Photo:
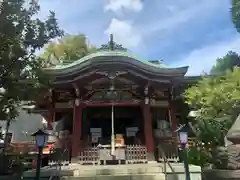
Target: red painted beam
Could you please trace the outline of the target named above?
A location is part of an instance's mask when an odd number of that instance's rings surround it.
[[[119,107],[123,107],[123,106],[127,107],[132,106],[130,107],[134,106],[138,106],[142,104],[141,102],[116,102],[118,103],[114,102],[115,103],[109,102],[84,102],[85,106],[88,107],[107,107],[112,106],[113,103],[115,105],[113,106]]]

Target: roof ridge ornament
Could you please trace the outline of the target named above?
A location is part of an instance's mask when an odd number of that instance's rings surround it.
[[[113,51],[115,50],[126,51],[128,50],[121,45],[122,44],[116,44],[118,43],[114,42],[113,38],[113,34],[110,34],[110,39],[107,44],[100,45],[102,46],[98,49],[103,50],[108,50]]]

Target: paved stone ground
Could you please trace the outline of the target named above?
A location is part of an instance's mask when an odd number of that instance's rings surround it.
[[[62,168],[61,172],[61,176],[65,179],[72,180],[112,180],[165,180],[165,176],[163,167],[165,166],[161,163],[150,163],[146,164],[138,164],[116,165],[98,165],[94,166],[90,165],[86,165],[72,164],[68,166]],[[41,180],[49,179],[50,176],[54,174],[55,175],[59,174],[59,171],[56,171],[56,168],[45,167],[47,168],[42,168],[41,173]],[[172,166],[175,172],[175,173],[179,174],[180,180],[184,179],[184,171],[183,164],[177,163],[171,163]],[[194,174],[194,180],[202,180],[198,178],[198,177],[201,172],[198,167],[190,167],[190,169]],[[35,171],[29,171],[24,173],[24,180],[33,180],[35,175]],[[168,180],[174,180],[176,175],[171,170],[168,166],[167,168]]]

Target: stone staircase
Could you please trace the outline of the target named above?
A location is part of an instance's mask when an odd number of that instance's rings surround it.
[[[165,175],[164,175],[162,166],[159,164],[155,163],[153,164],[140,164],[118,165],[95,166],[83,166],[75,164],[76,165],[72,164],[68,167],[64,167],[61,171],[61,175],[62,179],[67,180],[165,180]],[[41,171],[41,180],[49,180],[52,175],[57,175],[59,172],[52,168],[43,168]],[[35,176],[34,172],[32,171],[30,172],[25,172],[24,175],[23,179],[26,180],[34,180]],[[56,177],[51,180],[57,180],[58,178],[57,179]]]
[[[63,180],[165,180],[164,176],[161,174],[162,175],[152,174],[153,175],[147,174],[149,175],[119,175],[117,176],[103,175],[95,177],[63,177]]]
[[[59,180],[60,176],[62,180],[185,180],[185,174],[184,165],[181,163],[171,163],[171,165],[166,167],[166,175],[164,172],[164,163],[151,163],[151,162],[147,164],[136,164],[114,165],[89,165],[71,164],[68,166],[64,166],[61,171],[56,170],[56,168],[52,167],[46,167],[41,169],[41,176],[40,180]],[[190,165],[189,168],[191,175],[191,180],[201,180],[201,167]],[[23,180],[35,180],[35,171],[30,170],[23,173]],[[52,178],[53,176],[59,176],[57,177]]]

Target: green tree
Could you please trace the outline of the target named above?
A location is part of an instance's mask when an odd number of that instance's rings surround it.
[[[232,0],[232,6],[231,10],[232,14],[232,21],[235,26],[235,27],[239,33],[240,31],[240,0]]]
[[[186,90],[185,94],[184,94],[186,102],[192,109],[198,110],[198,116],[196,117],[195,128],[195,133],[197,138],[200,143],[205,143],[205,149],[216,149],[220,146],[224,146],[224,138],[227,132],[236,118],[240,110],[240,68],[236,67],[232,71],[228,71],[222,75],[214,76],[208,76],[204,77],[195,85]],[[211,159],[214,160],[214,158]]]
[[[20,0],[2,0],[0,4],[0,90],[0,119],[7,119],[7,132],[10,124],[10,120],[14,119],[18,114],[18,108],[22,100],[33,100],[37,95],[39,90],[46,87],[48,80],[41,72],[42,63],[43,63],[41,59],[36,57],[35,52],[41,48],[52,39],[63,35],[63,31],[58,26],[57,20],[54,12],[51,12],[46,21],[43,21],[35,17],[40,9],[39,5],[34,0],[30,1]]]
[[[237,105],[240,101],[240,68],[236,67],[232,70],[234,71],[229,71],[222,75],[216,76],[208,76],[204,77],[195,85],[186,90],[185,94],[186,102],[192,107],[199,110],[201,115],[199,118],[204,118],[208,117],[212,119],[219,118],[225,115],[230,115],[236,112]]]
[[[75,61],[97,50],[96,47],[92,46],[87,43],[87,39],[84,34],[80,34],[76,35],[67,35],[57,41],[49,43],[46,47],[44,53],[40,56],[49,62],[51,66],[52,61],[56,60],[58,64],[59,63],[66,61],[70,62]]]
[[[226,72],[227,70],[231,70],[236,66],[240,66],[240,58],[238,54],[234,52],[230,51],[224,56],[225,57],[219,58],[216,60],[216,65],[213,66],[210,73],[214,75],[220,74]]]

